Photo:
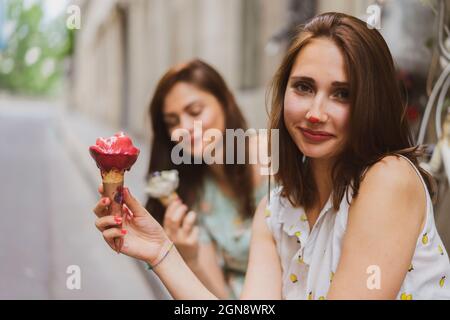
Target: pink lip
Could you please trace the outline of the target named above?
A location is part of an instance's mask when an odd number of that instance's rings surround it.
[[[303,135],[308,139],[315,142],[320,142],[325,141],[330,139],[335,136],[331,134],[323,131],[316,131],[303,128],[299,128]]]

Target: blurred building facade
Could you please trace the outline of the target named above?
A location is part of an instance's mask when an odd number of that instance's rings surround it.
[[[271,38],[286,27],[292,8],[296,8],[306,19],[317,12],[338,11],[358,15],[365,14],[367,6],[373,1],[361,0],[318,1],[314,0],[164,0],[79,0],[74,2],[81,10],[81,28],[76,33],[75,53],[72,61],[70,89],[70,107],[88,116],[107,123],[113,127],[125,129],[140,137],[148,137],[149,127],[147,112],[149,101],[159,78],[172,65],[197,57],[203,59],[218,69],[234,92],[251,126],[263,129],[266,125],[265,91],[284,52],[284,48],[267,48]]]

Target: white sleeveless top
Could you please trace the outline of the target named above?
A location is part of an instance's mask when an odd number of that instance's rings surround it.
[[[342,240],[346,229],[349,207],[345,195],[342,200],[338,211],[333,210],[331,194],[311,231],[303,207],[294,208],[286,198],[280,196],[281,186],[272,190],[266,210],[266,221],[275,241],[282,268],[282,299],[326,299],[333,276],[336,271],[340,257]],[[435,225],[432,202],[424,181],[416,167],[406,157],[402,156],[413,166],[425,187],[427,207],[425,225],[417,240],[416,247],[411,264],[396,299],[408,300],[413,299],[450,299],[450,264],[448,255],[438,234]],[[352,193],[347,190],[349,203],[352,199]]]

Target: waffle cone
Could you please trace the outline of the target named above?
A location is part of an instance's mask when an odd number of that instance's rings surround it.
[[[108,215],[118,216],[122,217],[123,215],[122,209],[123,205],[123,197],[124,175],[124,171],[114,170],[110,170],[112,171],[102,172],[103,192],[103,196],[110,198],[110,204],[108,207]],[[120,252],[120,248],[122,247],[122,238],[115,238],[115,244],[117,252]]]
[[[159,198],[159,201],[166,207],[167,207],[171,204],[170,203],[179,198],[178,194],[176,192],[172,192],[170,195],[163,197]]]

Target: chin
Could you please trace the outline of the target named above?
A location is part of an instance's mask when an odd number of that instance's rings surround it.
[[[332,158],[335,153],[336,155],[336,148],[332,145],[328,144],[312,145],[314,144],[299,143],[298,146],[299,149],[306,157],[314,159],[323,159]]]

